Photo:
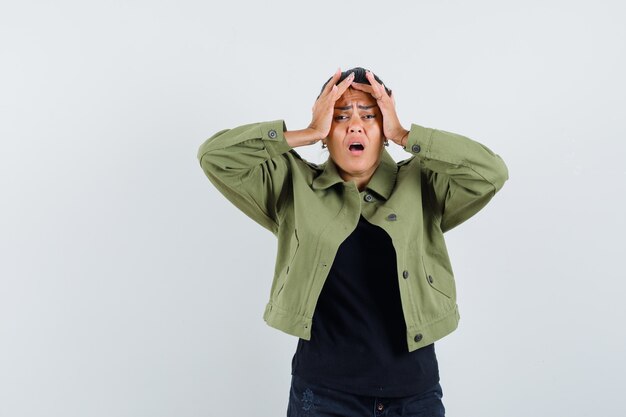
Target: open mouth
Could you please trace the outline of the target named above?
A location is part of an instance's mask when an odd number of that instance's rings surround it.
[[[351,153],[356,155],[361,154],[364,150],[364,145],[359,142],[354,142],[350,144],[348,149]]]

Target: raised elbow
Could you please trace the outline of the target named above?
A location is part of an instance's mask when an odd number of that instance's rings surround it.
[[[500,156],[496,155],[496,159],[497,163],[495,165],[492,179],[492,183],[495,189],[494,191],[497,192],[502,188],[504,184],[509,178],[509,173],[508,168]]]

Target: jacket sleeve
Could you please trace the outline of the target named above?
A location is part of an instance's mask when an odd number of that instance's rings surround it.
[[[278,220],[279,203],[286,183],[290,178],[289,166],[284,154],[291,150],[283,135],[286,126],[282,120],[272,122],[256,123],[218,132],[201,145],[197,155],[201,166],[205,174],[221,193],[244,213],[261,225],[274,233],[278,232]]]
[[[485,146],[466,137],[446,131],[427,128],[413,124],[411,128],[405,149],[416,156],[420,160],[428,182],[432,187],[441,217],[441,228],[443,232],[450,230],[468,219],[482,209],[501,188],[508,177],[508,170],[502,158]]]

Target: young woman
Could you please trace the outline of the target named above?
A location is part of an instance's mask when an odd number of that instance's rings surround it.
[[[264,319],[271,326],[300,338],[292,363],[292,382],[287,415],[292,416],[444,416],[444,409],[434,342],[456,329],[459,320],[454,279],[443,235],[482,209],[509,178],[504,161],[485,146],[463,136],[414,124],[408,130],[400,123],[391,91],[372,73],[359,67],[344,72],[338,71],[325,84],[313,107],[312,121],[306,129],[289,131],[282,121],[257,123],[219,132],[201,145],[198,156],[204,172],[221,193],[241,210],[277,236],[278,244],[275,272]],[[318,166],[304,160],[292,149],[320,141],[330,154],[326,162]],[[412,154],[410,158],[397,164],[384,149],[391,141]]]

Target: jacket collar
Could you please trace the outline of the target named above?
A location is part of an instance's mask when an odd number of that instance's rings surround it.
[[[375,192],[383,198],[388,199],[395,185],[397,170],[397,164],[385,149],[383,150],[379,164],[368,184],[366,188]],[[338,183],[343,183],[344,181],[340,176],[338,168],[332,159],[330,157],[324,164],[320,164],[324,171],[318,177],[313,180],[312,185],[313,189],[326,189]]]

